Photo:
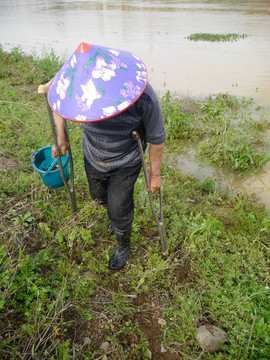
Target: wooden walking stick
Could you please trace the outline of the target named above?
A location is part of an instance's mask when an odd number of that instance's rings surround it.
[[[166,235],[164,226],[163,209],[163,199],[161,187],[159,189],[160,211],[160,220],[158,217],[153,204],[152,194],[149,183],[146,164],[140,135],[138,131],[134,130],[132,133],[133,138],[137,140],[139,148],[142,161],[143,168],[146,185],[149,199],[150,205],[154,219],[155,219],[158,229],[160,237],[162,249],[162,255],[167,258],[169,252],[167,244]]]
[[[75,193],[74,188],[74,169],[71,149],[68,130],[66,119],[63,119],[64,123],[65,130],[66,136],[69,146],[68,150],[70,159],[70,170],[71,174],[70,178],[71,182],[71,186],[69,187],[68,183],[65,177],[61,160],[61,153],[58,144],[57,135],[54,122],[53,115],[52,111],[47,99],[47,94],[51,81],[46,84],[38,86],[38,93],[44,96],[46,103],[47,108],[51,127],[53,135],[59,166],[61,175],[69,198],[72,212],[74,216],[77,212],[77,205]]]

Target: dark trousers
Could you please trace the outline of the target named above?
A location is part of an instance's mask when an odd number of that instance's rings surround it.
[[[102,205],[106,207],[109,219],[118,230],[125,230],[130,227],[131,227],[134,215],[134,204],[133,195],[135,183],[139,175],[142,166],[141,164],[134,167],[126,168],[120,168],[106,173],[100,172],[94,168],[84,158],[85,165],[85,169],[89,185],[90,194],[93,200],[99,201]]]

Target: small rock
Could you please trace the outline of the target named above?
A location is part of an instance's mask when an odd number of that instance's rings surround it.
[[[107,341],[105,342],[103,342],[100,347],[100,351],[101,350],[105,353],[107,353],[109,349],[110,345],[111,344]]]
[[[220,348],[222,342],[228,337],[227,333],[222,330],[219,328],[212,325],[203,325],[205,326],[200,326],[197,331],[196,338],[201,347],[210,353],[212,353],[216,351]]]
[[[150,349],[148,348],[146,351],[146,355],[147,359],[151,359],[150,360],[152,359],[152,353]]]
[[[92,341],[89,337],[85,337],[83,340],[83,344],[85,345],[89,345],[93,342]]]
[[[161,318],[158,319],[158,324],[161,326],[166,326],[167,324],[166,320]]]
[[[167,351],[163,344],[161,344],[161,353],[166,353]]]

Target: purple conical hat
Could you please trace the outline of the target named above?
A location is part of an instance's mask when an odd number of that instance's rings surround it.
[[[51,107],[57,114],[68,120],[82,122],[88,122],[99,121],[113,116],[124,111],[130,106],[140,97],[144,90],[147,82],[147,72],[146,67],[142,61],[136,56],[129,52],[115,49],[81,43],[73,54],[63,66],[53,79],[48,92],[48,100]]]

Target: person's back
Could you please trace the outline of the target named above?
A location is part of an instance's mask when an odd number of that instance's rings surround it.
[[[87,123],[82,124],[84,134],[83,141],[83,148],[86,159],[93,167],[102,172],[106,172],[118,168],[136,166],[141,162],[139,150],[136,141],[131,137],[132,130],[144,127],[144,136],[142,139],[144,151],[148,142],[155,144],[159,144],[165,141],[166,136],[163,124],[163,118],[161,109],[156,95],[151,85],[148,83],[143,93],[137,101],[123,112],[117,115],[99,122]]]

